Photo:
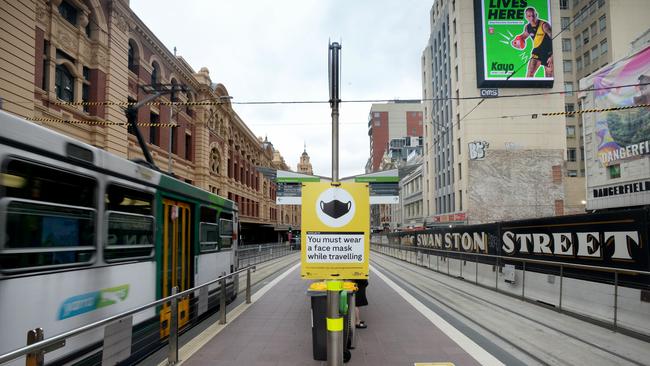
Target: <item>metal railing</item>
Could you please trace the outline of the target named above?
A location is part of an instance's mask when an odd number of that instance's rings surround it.
[[[38,328],[28,332],[28,339],[33,343],[0,356],[0,365],[23,356],[27,357],[26,363],[30,366],[39,366],[44,364],[44,354],[64,346],[69,338],[83,334],[117,322],[123,319],[148,309],[169,303],[171,310],[171,316],[168,340],[168,364],[175,364],[178,360],[178,336],[179,332],[178,309],[178,300],[202,289],[207,290],[208,286],[219,282],[220,288],[219,324],[226,324],[226,279],[246,271],[246,303],[251,304],[251,270],[255,272],[256,266],[249,266],[220,277],[185,291],[178,292],[178,287],[172,288],[172,295],[118,314],[80,327],[47,339],[43,339],[43,330]]]
[[[481,286],[494,289],[505,294],[512,295],[512,293],[499,288],[499,275],[503,262],[521,262],[522,281],[520,299],[526,300],[525,294],[526,286],[526,264],[535,264],[559,268],[559,289],[557,310],[561,312],[564,310],[562,306],[564,280],[566,276],[565,269],[571,268],[597,272],[608,272],[614,275],[613,283],[614,289],[613,320],[610,325],[617,331],[619,327],[618,320],[619,274],[650,276],[650,272],[620,268],[606,267],[523,258],[457,251],[406,245],[371,242],[371,246],[378,252],[437,271],[444,274],[451,275],[450,268],[450,260],[457,260],[461,263],[459,276],[464,279],[463,274],[464,261],[473,259],[475,265],[474,274],[474,284]],[[484,259],[482,264],[498,267],[493,270],[495,274],[494,287],[486,286],[479,282],[479,258]],[[650,335],[638,332],[631,329],[625,329],[634,335],[646,338]],[[425,267],[423,256],[418,264],[418,253],[427,254],[428,263]],[[440,261],[447,262],[446,273],[440,269]],[[434,269],[431,265],[431,255],[436,256],[436,264]]]
[[[238,257],[238,266],[243,266],[254,265],[294,253],[301,248],[299,245],[286,243],[281,244],[273,243],[266,244],[249,244],[241,246],[237,249]]]

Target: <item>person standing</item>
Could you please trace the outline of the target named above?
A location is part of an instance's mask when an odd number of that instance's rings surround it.
[[[524,50],[526,41],[529,37],[533,37],[533,47],[527,70],[527,77],[533,77],[541,65],[544,66],[544,71],[545,77],[553,77],[552,39],[552,33],[551,25],[546,21],[538,18],[538,14],[535,8],[531,7],[525,9],[525,17],[528,22],[524,27],[523,32],[517,36],[512,42],[513,47]]]
[[[355,295],[355,327],[361,329],[367,328],[367,325],[364,320],[361,320],[360,313],[360,307],[369,305],[366,294],[366,289],[368,285],[368,279],[358,279],[353,281],[357,284],[358,289]]]

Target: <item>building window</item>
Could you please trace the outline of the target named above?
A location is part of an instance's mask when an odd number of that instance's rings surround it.
[[[600,50],[602,56],[608,52],[608,43],[606,39],[602,41],[601,40],[600,46]]]
[[[74,102],[74,78],[66,66],[61,64],[56,66],[55,75],[55,92],[58,98],[64,101],[70,102]]]
[[[598,44],[591,49],[591,61],[595,61],[599,57],[598,46]]]
[[[185,160],[192,161],[192,138],[190,134],[186,134],[185,139]]]
[[[590,25],[591,38],[595,37],[598,32],[597,27],[597,25],[595,21]],[[594,8],[595,10],[595,7]]]
[[[568,2],[568,0],[560,0],[560,9],[563,10],[569,9]]]
[[[127,132],[130,134],[135,135],[134,124],[137,123],[137,111],[132,111],[134,112],[127,113],[127,124],[128,122],[127,128]],[[130,97],[128,97],[128,102],[130,103],[134,103],[137,101],[136,100]]]
[[[620,164],[615,164],[617,165],[612,165],[608,166],[608,175],[610,179],[614,179],[619,178],[621,177],[621,173]]]
[[[562,41],[562,51],[567,52],[571,51],[572,49],[572,42],[570,38],[563,38]]]
[[[582,39],[580,35],[579,35],[574,38],[575,44],[576,49],[577,49],[581,48],[582,44]]]
[[[569,96],[573,95],[573,83],[571,82],[565,82],[564,84],[564,88],[566,95],[570,95]]]
[[[590,12],[590,14],[594,14],[595,13],[597,9],[595,5],[597,0],[591,0],[589,4]]]
[[[598,0],[598,6],[599,8],[605,5],[605,0]]]
[[[575,138],[576,134],[575,126],[566,126],[566,134],[567,138]]]
[[[89,102],[90,96],[90,69],[84,66],[83,69],[83,77],[84,79],[82,85],[82,101],[85,102]],[[83,106],[83,111],[87,113],[89,112],[89,105],[85,104]]]
[[[171,136],[171,151],[173,154],[177,154],[178,153],[177,140],[177,135],[178,127],[176,126],[172,126],[171,128],[170,126]]]
[[[160,143],[159,140],[159,126],[157,125],[159,122],[159,118],[158,114],[152,113],[150,113],[150,123],[152,124],[149,128],[149,141],[151,144],[158,145],[158,147]]]
[[[599,19],[599,28],[601,32],[605,30],[607,25],[606,16],[607,15],[602,15]]]
[[[590,65],[591,61],[590,60],[590,55],[589,51],[588,51],[583,54],[584,65],[586,66]]]
[[[138,74],[137,58],[137,52],[135,47],[133,41],[129,41],[128,58],[128,69],[133,72],[133,73]]]
[[[62,1],[58,8],[58,10],[60,15],[67,21],[71,24],[75,26],[77,25],[77,19],[78,11],[76,8],[66,1]]]
[[[458,163],[458,181],[462,180],[462,167],[461,163]]]
[[[573,64],[571,60],[563,60],[563,64],[564,72],[567,73],[571,73],[573,72],[572,67]]]
[[[589,31],[590,30],[586,29],[582,32],[582,44],[584,45],[588,44],[590,39]]]
[[[578,71],[582,69],[583,67],[582,58],[580,57],[579,56],[576,60],[576,68]]]
[[[575,148],[568,148],[567,151],[567,159],[569,162],[573,162],[577,161],[577,153]]]
[[[159,82],[159,68],[158,64],[154,62],[152,65],[151,82],[152,85],[160,83]]]
[[[565,104],[565,112],[567,113],[567,117],[573,117],[576,115],[572,113],[571,112],[575,112],[575,105],[572,103],[569,103]]]
[[[567,172],[567,176],[570,177],[577,177],[578,175],[577,170],[568,170]]]
[[[570,17],[561,17],[561,29],[564,30],[569,30],[570,24]]]

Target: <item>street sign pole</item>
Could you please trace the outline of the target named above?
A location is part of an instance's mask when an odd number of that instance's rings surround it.
[[[327,331],[327,366],[342,366],[343,362],[343,319],[339,311],[339,299],[343,284],[341,280],[327,280],[327,313],[326,317]],[[332,185],[336,186],[340,185],[339,178],[339,158],[338,139],[339,135],[338,131],[339,107],[340,100],[339,96],[340,78],[340,58],[341,44],[334,42],[329,45],[328,60],[330,98],[330,103],[332,111]]]

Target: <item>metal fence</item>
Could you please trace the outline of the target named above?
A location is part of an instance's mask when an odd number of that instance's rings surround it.
[[[249,244],[244,246],[240,246],[237,251],[238,255],[238,265],[239,267],[259,264],[270,260],[288,255],[296,252],[296,250],[300,250],[300,247],[295,244],[283,243],[285,244],[271,243],[267,243],[265,244]]]
[[[480,286],[492,289],[505,294],[521,298],[523,300],[549,305],[561,312],[566,312],[610,327],[639,338],[650,339],[650,321],[642,311],[638,314],[643,324],[636,323],[628,318],[625,326],[621,327],[619,320],[621,309],[619,301],[623,297],[620,293],[622,288],[629,292],[630,288],[621,286],[620,276],[649,276],[650,272],[644,271],[558,262],[484,254],[463,252],[400,244],[389,244],[386,236],[372,236],[371,247],[374,251],[451,276],[469,280]],[[603,317],[593,313],[576,311],[575,307],[567,308],[564,303],[569,295],[565,284],[569,279],[574,287],[576,283],[576,273],[608,273],[610,280],[603,280],[603,276],[599,276],[600,282],[604,285],[614,286],[610,305],[612,313]],[[539,285],[539,281],[532,281],[527,290],[527,272],[531,276],[540,274],[547,276],[555,291],[555,298],[548,301],[540,301],[527,293],[535,286]],[[641,299],[650,289],[650,283],[644,288],[630,289],[640,293]],[[512,280],[508,281],[504,268],[508,267]],[[554,282],[555,276],[559,277],[559,285]],[[548,291],[546,295],[553,296],[553,291]],[[607,291],[600,291],[598,295],[607,294]],[[571,276],[567,276],[567,270],[572,270]],[[624,310],[629,312],[629,308],[626,303]],[[520,275],[520,279],[515,281],[515,275]],[[495,279],[489,280],[492,272]],[[585,295],[585,299],[589,299],[589,295]],[[503,283],[500,287],[500,277]],[[629,294],[624,297],[630,299]],[[647,302],[642,300],[637,303]]]
[[[67,357],[61,353],[69,354],[71,350],[59,350],[67,344],[72,345],[79,342],[80,337],[88,339],[95,337],[98,333],[103,335],[99,340],[101,347],[82,355],[76,355],[77,359],[67,359],[68,362],[76,361],[80,358],[90,365],[98,364],[114,364],[126,360],[136,361],[161,347],[167,346],[169,364],[177,363],[179,346],[178,341],[179,333],[188,329],[193,320],[202,320],[210,314],[210,309],[218,308],[220,324],[226,324],[226,308],[228,289],[230,288],[230,295],[234,297],[239,274],[246,273],[246,303],[251,304],[251,270],[255,270],[256,266],[249,266],[195,287],[181,292],[175,286],[172,290],[172,295],[133,309],[43,340],[44,329],[38,328],[28,332],[28,345],[24,347],[0,356],[0,364],[8,363],[35,366],[43,365],[46,353],[58,350],[54,357]],[[162,330],[160,317],[165,308],[169,309],[169,325],[167,333]],[[180,324],[183,311],[178,304],[187,301],[189,314],[187,321]],[[137,355],[138,351],[147,350],[146,355]],[[133,323],[135,318],[139,319],[138,325]],[[24,357],[24,362],[19,359]]]

